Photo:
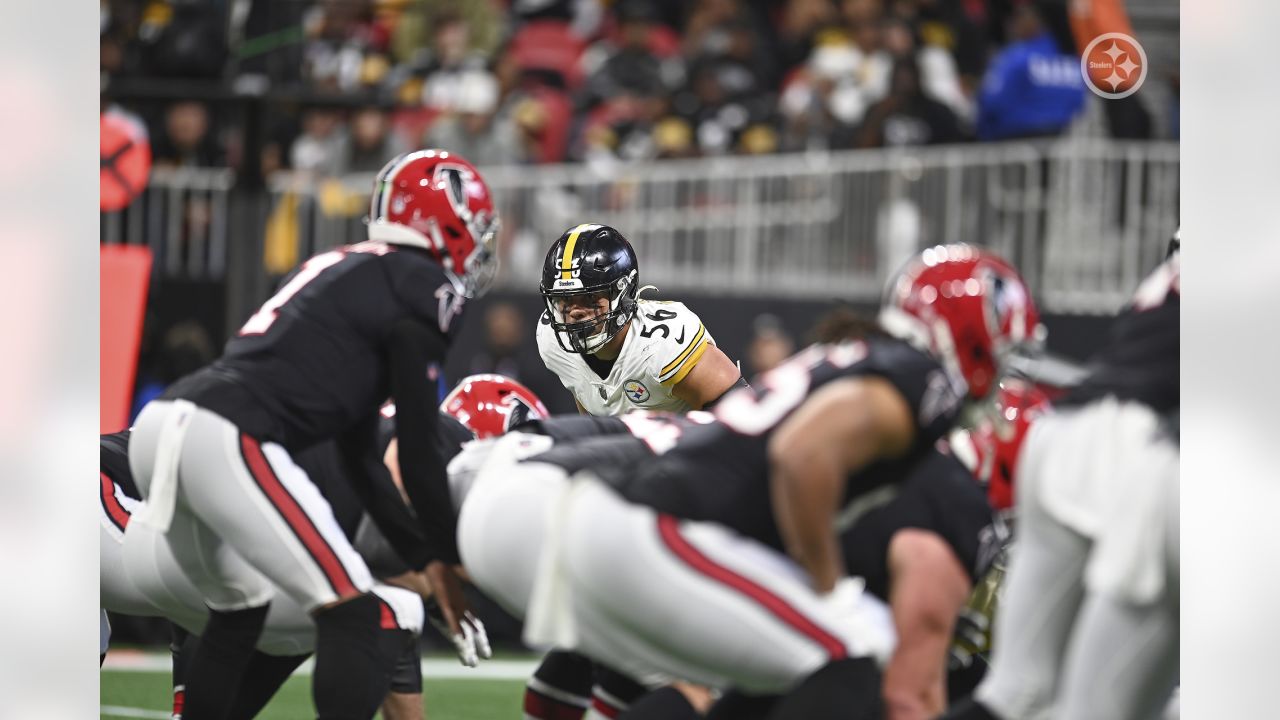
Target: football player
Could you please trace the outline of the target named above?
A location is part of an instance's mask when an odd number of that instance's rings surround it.
[[[155,561],[137,586],[127,581],[121,567],[119,546],[130,518],[139,503],[125,455],[127,433],[102,437],[102,544],[101,581],[104,607],[116,612],[167,617],[197,635],[209,616],[198,591],[186,578],[162,543],[155,543]],[[466,441],[500,435],[513,425],[547,417],[546,408],[532,392],[518,382],[499,375],[476,375],[462,379],[441,404],[437,448],[446,462],[454,457]],[[315,625],[307,614],[286,595],[276,593],[252,665],[256,674],[248,675],[232,717],[248,717],[271,697],[277,687],[313,649]],[[395,628],[419,633],[424,615],[421,601],[409,590],[379,582],[374,589],[385,605],[381,612],[382,642],[392,649],[400,648],[390,690],[381,711],[388,719],[422,717],[421,682],[417,641],[406,644]],[[358,530],[352,525],[353,543],[371,569],[391,582],[421,590],[425,584],[411,576],[409,567],[366,515]],[[327,495],[346,482],[340,455],[331,442],[298,453],[297,462]],[[379,446],[385,446],[389,474],[382,494],[398,498],[400,493],[393,406],[384,407],[379,426]],[[464,637],[452,637],[463,663],[471,666],[490,653],[483,625],[473,615],[464,615]],[[448,638],[448,629],[435,614],[429,617]],[[180,709],[181,695],[176,693],[175,706]]]
[[[616,415],[638,408],[679,412],[705,408],[736,385],[744,384],[738,367],[719,349],[700,319],[681,302],[642,299],[636,254],[627,239],[615,228],[597,224],[581,224],[566,231],[550,248],[543,265],[540,287],[546,306],[535,335],[542,360],[573,395],[581,412],[593,415]]]
[[[146,573],[125,573],[122,549],[126,532],[150,534],[150,529],[130,522],[143,504],[128,468],[126,450],[129,432],[101,436],[100,511],[100,596],[103,610],[146,617],[165,617],[182,630],[175,632],[175,646],[183,646],[186,632],[199,636],[210,618],[202,595],[179,566],[166,544],[149,537],[141,540],[153,549]],[[229,717],[253,717],[291,672],[314,651],[316,626],[310,616],[286,594],[274,595],[246,677]],[[416,641],[424,622],[423,602],[414,591],[376,581],[371,591],[379,600],[381,623],[377,641],[384,659],[394,659],[407,649],[417,654]],[[194,643],[174,658],[174,716],[184,714],[186,673],[181,669]],[[410,691],[398,677],[392,684],[392,693]],[[384,663],[384,671],[390,674],[391,668]],[[307,467],[303,455],[298,462]]]
[[[995,415],[982,420],[972,429],[954,431],[947,442],[948,449],[967,466],[985,490],[990,504],[1003,520],[1005,539],[998,546],[986,572],[978,581],[958,619],[954,642],[951,649],[946,694],[952,703],[969,697],[989,667],[993,619],[997,613],[1000,590],[1007,567],[1007,550],[1012,536],[1013,510],[1020,449],[1032,424],[1052,410],[1048,395],[1033,383],[1023,379],[1011,377],[1001,380]]]
[[[713,338],[698,317],[681,302],[642,299],[636,252],[616,228],[597,224],[581,224],[566,231],[550,248],[543,264],[540,288],[546,307],[537,329],[537,343],[542,360],[572,394],[580,412],[596,416],[617,415],[636,409],[684,412],[708,407],[733,387],[745,385],[739,369],[715,344]],[[587,665],[580,659],[552,651],[532,679],[526,695],[526,717],[530,720],[546,720],[572,713],[587,700],[576,690]],[[611,717],[627,707],[623,698],[643,689],[606,669],[598,668],[589,720]]]
[[[527,614],[526,639],[584,651],[647,684],[665,675],[757,693],[792,692],[772,710],[774,717],[820,717],[836,708],[873,715],[879,712],[879,664],[893,647],[892,622],[883,604],[861,592],[860,581],[845,577],[837,533],[878,498],[887,498],[954,422],[965,398],[976,404],[988,401],[1008,351],[1039,336],[1038,318],[1029,293],[1014,269],[994,255],[966,246],[943,246],[923,252],[891,285],[881,317],[888,332],[852,342],[813,346],[761,377],[759,387],[734,391],[715,406],[713,419],[692,414],[679,423],[664,423],[645,438],[657,459],[634,456],[633,444],[603,440],[574,449],[580,463],[587,456],[597,478],[565,479],[575,469],[551,461],[556,448],[526,462],[519,474],[486,465],[459,519],[459,544],[473,579],[512,610]],[[514,436],[493,453],[537,454],[539,444]]]
[[[1179,641],[1178,466],[1180,249],[1172,244],[1169,256],[1139,287],[1131,303],[1116,318],[1111,341],[1091,363],[1087,379],[1056,402],[1056,413],[1041,418],[1031,429],[1019,458],[1020,472],[1017,502],[1018,533],[995,626],[992,667],[969,702],[960,704],[948,717],[1011,720],[1053,713],[1059,717],[1103,720],[1158,717],[1167,704],[1177,678]]]
[[[389,395],[398,402],[397,436],[432,437],[436,432],[431,369],[442,366],[467,299],[485,291],[497,267],[494,245],[498,222],[488,187],[471,163],[446,151],[422,150],[393,158],[376,177],[366,240],[312,257],[242,327],[217,361],[175,383],[139,414],[129,446],[130,464],[147,506],[135,520],[156,529],[201,592],[212,612],[190,666],[187,702],[191,715],[221,717],[234,696],[261,630],[276,586],[314,615],[318,634],[313,693],[319,717],[371,717],[386,692],[385,679],[374,670],[379,612],[368,569],[337,526],[330,507],[292,455],[326,440],[336,441],[353,486],[367,489],[374,474],[385,472],[377,447],[378,409]],[[449,625],[459,635],[465,600],[452,568],[458,561],[443,465],[433,442],[400,446],[398,461],[425,543],[402,543],[415,570],[425,568]]]

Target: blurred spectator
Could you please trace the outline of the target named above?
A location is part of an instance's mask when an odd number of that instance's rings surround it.
[[[958,142],[962,138],[955,114],[945,105],[927,96],[922,89],[918,66],[911,55],[898,60],[894,66],[890,94],[870,108],[858,132],[857,147],[893,147],[926,145]]]
[[[205,104],[195,101],[183,101],[170,106],[165,112],[163,132],[156,133],[152,148],[154,164],[159,167],[216,167],[225,164],[225,154],[211,132],[209,112]]]
[[[290,150],[290,165],[294,170],[311,173],[323,177],[337,176],[345,172],[349,149],[349,137],[338,110],[330,107],[314,107],[304,111],[301,135],[294,141]]]
[[[529,387],[554,412],[573,412],[575,408],[568,394],[554,376],[544,367],[531,336],[537,319],[530,317],[524,317],[513,303],[498,300],[491,303],[484,312],[484,327],[485,333],[483,349],[472,356],[466,370],[467,374],[498,373],[515,379]]]
[[[789,69],[805,61],[811,54],[816,41],[821,32],[837,23],[838,15],[835,4],[827,0],[787,0],[778,29],[779,52],[781,64],[784,69]]]
[[[216,357],[213,342],[204,326],[194,320],[183,320],[172,325],[164,334],[159,347],[151,351],[144,349],[140,372],[136,384],[135,397],[130,417],[131,422],[146,403],[160,395],[171,383],[211,362]]]
[[[703,45],[707,51],[692,61],[686,89],[673,99],[673,110],[693,126],[697,145],[702,154],[716,155],[728,152],[738,143],[741,133],[753,124],[772,121],[775,111],[776,99],[772,87],[761,70],[759,37],[746,19],[736,19],[707,31]]]
[[[499,46],[504,28],[502,6],[494,0],[409,0],[396,18],[391,35],[391,47],[396,61],[429,65],[433,41],[441,24],[460,18],[466,29],[466,44],[468,52],[484,57],[491,57]]]
[[[977,134],[981,140],[1060,135],[1084,106],[1086,90],[1080,72],[1078,57],[1063,51],[1043,22],[1038,10],[1028,3],[1017,6],[1009,22],[1009,33],[1014,41],[994,57],[986,73],[978,100]]]
[[[382,108],[370,106],[360,109],[353,117],[350,126],[350,154],[345,168],[346,172],[378,172],[388,160],[406,150],[390,130],[389,120],[386,112]]]
[[[668,44],[657,21],[657,10],[646,0],[620,0],[616,9],[617,29],[616,38],[607,37],[587,50],[581,59],[582,73],[588,80],[582,94],[581,107],[590,108],[625,93],[643,97],[666,95],[683,81],[682,63],[676,54],[677,46]]]
[[[463,15],[454,13],[445,13],[438,16],[435,28],[433,48],[428,73],[422,92],[422,101],[424,105],[444,111],[454,111],[463,93],[469,91],[464,87],[474,73],[484,71],[486,64],[484,56],[472,50],[469,44],[469,23]]]
[[[841,7],[842,25],[826,28],[817,34],[808,60],[783,88],[780,109],[785,121],[783,148],[789,150],[821,150],[847,147],[853,144],[854,128],[862,121],[868,107],[888,94],[893,58],[883,46],[881,5],[875,0],[845,0]]]
[[[472,71],[460,75],[452,111],[438,119],[428,130],[424,142],[426,146],[444,148],[460,154],[481,167],[522,163],[528,158],[516,121],[509,114],[497,112],[499,89],[497,80],[489,73],[482,71]]]
[[[902,18],[889,18],[882,26],[884,49],[895,62],[905,59],[912,59],[917,67],[919,80],[923,93],[934,100],[944,104],[959,118],[968,123],[972,123],[974,107],[963,88],[954,58],[950,52],[936,45],[919,43],[915,28]]]
[[[304,17],[304,31],[309,39],[304,50],[304,77],[311,86],[317,89],[338,92],[350,92],[379,85],[388,74],[390,67],[387,51],[390,31],[375,21],[370,0],[324,0],[313,7]]]
[[[217,79],[222,75],[227,55],[226,40],[226,9],[223,3],[204,0],[169,0],[165,2],[152,2],[147,4],[143,19],[144,25],[151,23],[154,27],[146,30],[147,35],[154,34],[155,40],[151,51],[150,68],[156,75],[173,77]]]
[[[791,337],[785,332],[779,319],[772,314],[763,314],[756,317],[753,323],[753,333],[746,352],[748,366],[746,374],[749,377],[765,372],[775,367],[795,352],[795,344]]]

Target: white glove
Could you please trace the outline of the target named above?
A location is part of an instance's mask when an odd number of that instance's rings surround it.
[[[896,636],[890,611],[884,603],[864,591],[865,581],[860,577],[844,577],[839,580],[830,592],[818,597],[830,628],[836,632],[856,656],[872,656],[882,665],[888,660],[896,644]]]
[[[469,611],[465,612],[460,622],[463,632],[459,634],[452,633],[448,624],[444,619],[437,604],[431,602],[427,615],[430,622],[441,634],[452,642],[462,664],[468,667],[477,667],[479,659],[491,659],[492,649],[483,623]]]

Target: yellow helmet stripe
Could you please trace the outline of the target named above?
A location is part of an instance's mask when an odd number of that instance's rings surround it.
[[[572,259],[579,235],[583,232],[588,231],[597,227],[596,225],[588,224],[580,224],[571,231],[567,240],[561,262],[561,279],[571,279]]]

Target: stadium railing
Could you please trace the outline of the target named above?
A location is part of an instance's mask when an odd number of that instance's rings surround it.
[[[146,188],[122,211],[100,214],[100,237],[103,244],[127,243],[148,245],[153,252],[155,272],[164,276],[197,279],[222,279],[226,273],[231,222],[230,194],[235,184],[235,172],[227,168],[159,168],[152,169]]]
[[[641,164],[598,164],[483,168],[503,216],[501,284],[535,288],[544,249],[567,228],[584,221],[614,224],[633,241],[645,269],[643,281],[656,281],[664,290],[860,301],[875,300],[886,277],[916,250],[931,244],[967,241],[990,247],[1009,257],[1027,277],[1048,312],[1101,313],[1115,311],[1161,254],[1178,221],[1178,144],[1074,139],[905,149],[667,161]],[[146,194],[119,218],[103,215],[103,242],[146,242],[167,252],[159,262],[165,273],[217,278],[226,271],[226,222],[210,219],[206,232],[196,232],[176,212],[190,216],[193,204],[227,212],[228,170],[154,174]],[[361,237],[372,174],[317,179],[293,172],[271,177],[261,205],[261,232],[245,241],[257,243],[258,272],[276,275],[310,254]]]

